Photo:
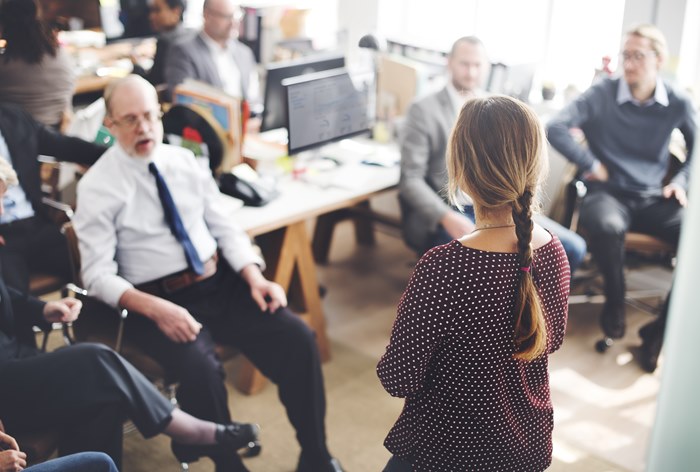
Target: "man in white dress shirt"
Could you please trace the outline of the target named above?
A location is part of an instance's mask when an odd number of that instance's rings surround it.
[[[105,123],[118,141],[79,182],[75,224],[82,260],[82,278],[90,293],[112,306],[123,307],[136,314],[129,318],[126,333],[180,382],[177,396],[182,409],[199,417],[224,423],[230,421],[222,366],[214,351],[214,342],[232,345],[242,351],[265,375],[279,385],[280,398],[297,433],[302,450],[298,471],[341,471],[337,461],[329,455],[325,442],[325,398],[318,352],[313,332],[288,308],[285,293],[279,285],[265,279],[260,269],[265,265],[252,247],[249,238],[222,206],[221,197],[211,174],[199,166],[190,151],[161,143],[163,131],[156,93],[152,86],[139,76],[130,76],[111,85],[105,93],[107,112]],[[167,205],[160,200],[157,179],[163,177],[195,254],[201,261],[198,269],[166,217]],[[218,470],[247,470],[235,453],[225,457],[213,457]],[[173,442],[173,449],[178,457],[188,456],[187,448]]]
[[[229,94],[246,100],[253,105],[260,103],[259,80],[254,56],[251,49],[237,39],[242,13],[240,7],[232,0],[205,0],[203,11],[203,29],[198,35],[174,44],[170,49],[166,62],[165,76],[171,95],[176,86],[188,78],[196,79],[222,89]]]

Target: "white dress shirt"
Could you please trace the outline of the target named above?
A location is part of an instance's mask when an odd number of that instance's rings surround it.
[[[250,103],[256,103],[260,101],[260,81],[256,69],[251,70],[247,90],[243,91],[243,82],[241,78],[241,71],[234,58],[233,49],[241,46],[234,40],[228,41],[226,47],[222,47],[219,43],[210,38],[205,32],[201,32],[201,36],[210,51],[225,92],[235,97],[245,97]]]
[[[487,95],[483,90],[479,89],[464,93],[457,90],[453,83],[451,79],[447,81],[446,88],[447,90],[455,110],[455,116],[458,117],[460,113],[462,108],[467,101],[472,98],[483,97]]]
[[[158,145],[150,158],[131,157],[117,144],[108,150],[90,169],[80,181],[78,187],[77,209],[73,221],[78,238],[82,265],[82,280],[90,294],[115,307],[124,292],[133,286],[184,270],[188,267],[183,248],[172,233],[166,221],[154,178],[147,166],[153,160],[166,182],[184,225],[202,261],[209,260],[219,247],[225,259],[235,271],[239,271],[249,264],[265,265],[255,252],[246,233],[234,223],[210,172],[199,165],[190,150],[165,144]]]
[[[241,73],[230,50],[231,45],[227,43],[227,47],[223,47],[203,32],[202,37],[210,51],[225,92],[235,97],[243,97],[243,88],[241,82]]]
[[[669,106],[669,101],[668,94],[662,78],[657,77],[656,85],[654,95],[648,99],[642,102],[634,98],[626,80],[620,78],[616,99],[619,106],[628,101],[640,107],[646,107],[657,103],[662,106],[667,107]]]

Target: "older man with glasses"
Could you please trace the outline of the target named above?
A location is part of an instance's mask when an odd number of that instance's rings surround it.
[[[219,191],[209,170],[201,168],[190,151],[162,143],[163,131],[155,88],[139,76],[132,75],[111,84],[105,92],[107,112],[105,122],[118,141],[80,180],[74,224],[82,258],[82,278],[89,292],[112,306],[126,308],[135,315],[130,316],[124,334],[163,366],[169,377],[179,381],[177,397],[182,409],[200,417],[225,424],[231,422],[223,368],[214,351],[215,343],[230,344],[244,353],[268,378],[275,382],[301,448],[298,472],[332,472],[342,470],[327,450],[325,434],[325,392],[316,341],[310,328],[288,308],[283,288],[262,275],[264,263],[251,244],[249,238],[222,204]],[[234,450],[227,454],[211,455],[219,471],[247,471]],[[204,452],[174,441],[172,450],[181,461],[197,460]]]
[[[165,76],[171,95],[176,87],[189,77],[215,86],[234,96],[242,98],[254,105],[260,102],[259,82],[254,55],[251,49],[237,39],[243,12],[233,0],[205,0],[203,10],[203,28],[201,32],[190,39],[175,44],[171,47],[166,60]]]
[[[578,167],[583,178],[587,181],[588,191],[581,208],[579,220],[587,235],[590,249],[603,275],[606,300],[601,315],[600,323],[606,336],[612,339],[621,338],[625,332],[625,283],[623,270],[625,233],[630,230],[656,236],[674,245],[678,243],[686,196],[690,163],[697,127],[696,113],[690,99],[678,89],[659,77],[659,71],[667,56],[666,42],[662,33],[653,25],[641,25],[626,32],[621,57],[623,77],[607,79],[592,87],[558,114],[548,125],[548,137],[552,145]],[[658,319],[640,329],[642,344],[640,361],[644,370],[655,371],[662,341],[668,301]],[[675,128],[683,134],[689,157],[668,184],[661,183],[669,167],[669,141]],[[577,143],[570,132],[571,128],[580,128],[586,137],[587,146]]]

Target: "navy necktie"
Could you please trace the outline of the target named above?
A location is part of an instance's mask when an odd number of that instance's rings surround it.
[[[165,181],[153,162],[149,163],[149,170],[154,176],[156,181],[158,192],[164,211],[166,220],[170,228],[172,233],[181,244],[184,250],[187,261],[190,269],[199,275],[204,274],[204,266],[192,242],[187,233]]]

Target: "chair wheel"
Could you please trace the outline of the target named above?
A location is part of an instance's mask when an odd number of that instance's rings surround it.
[[[600,353],[604,353],[613,345],[614,341],[611,337],[606,337],[596,342],[595,347],[596,351]]]
[[[258,456],[261,452],[262,447],[260,441],[255,441],[249,443],[241,454],[244,457],[249,458]]]

